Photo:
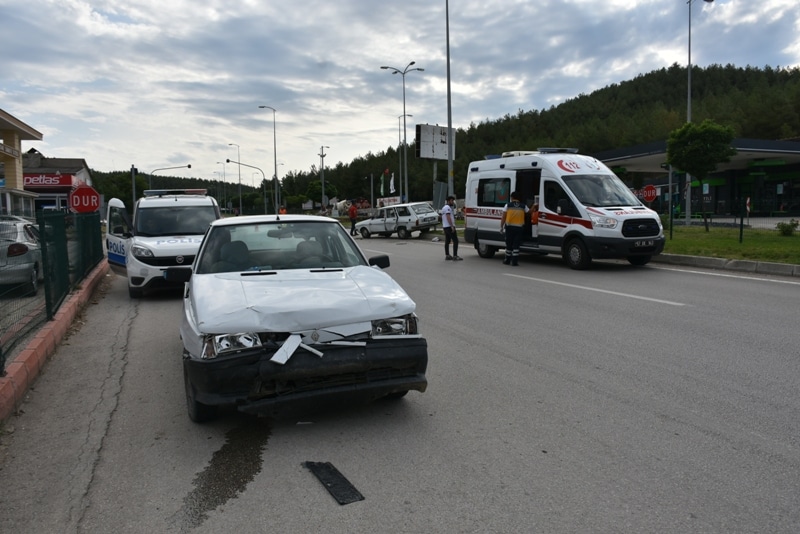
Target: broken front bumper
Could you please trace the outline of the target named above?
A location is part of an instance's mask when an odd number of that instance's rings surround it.
[[[197,401],[207,405],[236,405],[241,412],[260,415],[274,414],[290,404],[294,408],[312,408],[337,399],[374,400],[387,395],[414,390],[422,392],[426,390],[427,344],[425,338],[399,338],[347,345],[321,344],[311,347],[323,353],[321,357],[299,348],[284,365],[271,360],[277,350],[263,347],[213,359],[203,360],[188,357],[184,359],[184,369]]]

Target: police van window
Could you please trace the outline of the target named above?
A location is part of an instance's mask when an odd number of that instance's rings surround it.
[[[509,199],[510,187],[510,178],[494,178],[492,179],[480,179],[478,185],[478,206],[487,207],[501,207],[505,206]]]
[[[563,188],[558,183],[551,181],[546,181],[544,187],[544,205],[546,209],[553,212],[557,212],[558,201],[562,199],[569,199],[569,197]]]

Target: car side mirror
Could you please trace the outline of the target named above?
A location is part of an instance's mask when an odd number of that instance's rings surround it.
[[[369,258],[368,262],[370,266],[376,266],[382,269],[387,269],[390,265],[389,255],[380,255]]]

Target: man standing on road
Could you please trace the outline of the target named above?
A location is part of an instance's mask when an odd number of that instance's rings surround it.
[[[357,236],[356,230],[356,226],[357,218],[358,211],[356,206],[355,201],[351,201],[348,213],[351,224],[351,228],[350,233],[351,236]]]
[[[446,260],[459,261],[463,259],[457,254],[459,242],[458,240],[453,209],[455,202],[455,196],[447,196],[446,203],[441,211],[442,215],[442,223],[445,235],[445,244]],[[453,256],[450,255],[450,246],[451,240],[453,243]]]
[[[528,206],[519,201],[519,194],[515,191],[510,194],[510,201],[504,206],[500,226],[501,233],[505,233],[506,246],[504,264],[508,265],[517,266],[518,264],[519,251],[523,236],[526,216],[529,211]]]

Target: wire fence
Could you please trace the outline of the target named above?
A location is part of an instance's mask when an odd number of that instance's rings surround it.
[[[38,212],[36,220],[42,262],[38,267],[38,284],[24,283],[3,284],[2,269],[0,269],[0,376],[4,376],[6,359],[20,342],[54,316],[66,298],[104,257],[99,213],[79,214],[66,214],[62,212]]]

